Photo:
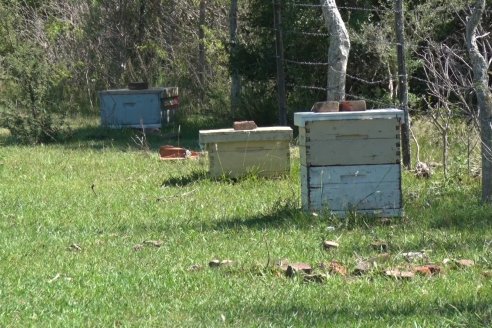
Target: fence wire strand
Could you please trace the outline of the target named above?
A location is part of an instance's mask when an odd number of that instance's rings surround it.
[[[366,85],[382,85],[396,82],[400,76],[396,75],[381,79],[373,80],[366,79],[361,77],[344,72],[347,78]],[[393,47],[404,46],[415,51],[422,50],[432,50],[433,46],[411,44],[410,42],[403,44],[398,42],[387,40],[375,39],[373,40],[365,40],[365,42],[381,44]],[[330,67],[329,62],[297,59],[285,59],[285,65],[292,65],[310,67]],[[334,6],[331,8],[336,8],[344,10],[370,12],[395,14],[397,12],[392,8],[375,8],[347,6]],[[331,33],[316,31],[309,31],[289,30],[283,32],[288,35],[295,35],[311,37],[322,37],[327,38],[331,37]],[[290,6],[304,8],[321,8],[327,6],[320,4],[295,2]],[[451,13],[455,13],[461,11],[467,11],[467,8],[459,8],[442,6],[434,9],[438,11],[446,11]],[[312,86],[296,86],[292,84],[287,84],[293,88],[321,91],[327,91],[326,87]],[[407,81],[413,81],[417,83],[433,84],[433,82],[413,75],[407,75]],[[424,10],[419,8],[413,8],[415,9],[405,10],[405,14],[421,12]],[[461,54],[466,54],[467,50],[456,50]],[[378,100],[370,99],[374,104]],[[463,86],[463,89],[468,88]]]
[[[372,67],[373,79],[364,77],[371,75],[343,72],[348,83],[348,87],[345,93],[347,99],[364,100],[368,103],[368,107],[389,108],[402,108],[395,92],[400,79],[404,77],[409,85],[419,85],[425,89],[440,86],[439,81],[428,79],[416,72],[402,77],[391,69]],[[424,37],[418,38],[413,38],[412,42],[398,43],[395,35],[388,34],[378,37],[360,39],[354,38],[353,43],[359,42],[365,46],[374,47],[375,52],[392,51],[396,54],[397,48],[403,46],[409,51],[418,56],[435,51],[435,46],[429,43]],[[448,16],[452,15],[459,17],[464,26],[465,19],[473,8],[465,3],[461,6],[457,5],[444,5],[433,8],[417,5],[412,8],[403,10],[403,14],[408,18],[411,14],[416,17],[421,14],[429,12]],[[307,72],[311,70],[319,72],[319,69],[332,69],[327,59],[299,58],[286,58],[285,63],[287,71],[297,72],[296,67],[303,71],[303,66]],[[331,8],[337,8],[344,14],[354,12],[364,13],[368,16],[381,17],[387,17],[402,13],[389,6],[383,8],[336,5]],[[326,44],[333,35],[323,29],[304,30],[300,27],[282,31],[289,37],[325,39]],[[312,92],[313,97],[322,97],[321,94],[330,91],[326,86],[309,85],[310,82],[296,82],[295,74],[292,74],[286,86],[292,90],[303,90]],[[377,86],[385,90],[384,97],[371,96],[367,97],[355,94],[353,86],[358,83],[368,86]],[[322,9],[331,7],[318,3],[305,3],[302,0],[287,4],[293,10],[305,9],[310,10],[315,10],[317,14],[322,15]],[[449,84],[456,92],[473,93],[474,89],[472,84],[462,83],[455,81]],[[453,49],[454,54],[463,58],[467,56],[468,52],[466,48]],[[492,149],[484,149],[486,157],[492,158]],[[492,9],[484,9],[484,15],[490,15]],[[477,144],[485,147],[479,136]],[[467,113],[472,116],[477,120],[477,113]]]
[[[384,9],[372,7],[364,7],[344,6],[338,5],[334,6],[330,6],[321,4],[303,3],[299,2],[288,4],[289,6],[300,8],[304,8],[319,9],[324,7],[330,9],[336,8],[338,9],[350,11],[368,12],[381,13],[386,13],[395,14],[400,12],[393,8],[386,8]],[[416,8],[406,9],[402,12],[410,14],[415,14],[425,12],[431,10],[434,12],[454,13],[459,12],[469,12],[470,7],[459,7],[443,6],[439,6],[434,8]],[[492,9],[487,9],[483,11],[487,13],[492,12]]]

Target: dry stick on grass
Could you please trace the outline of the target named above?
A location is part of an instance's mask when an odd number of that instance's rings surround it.
[[[135,135],[135,136],[131,138],[134,143],[138,146],[140,150],[147,151],[151,150],[150,149],[150,147],[148,143],[145,131],[145,127],[144,126],[142,118],[140,121],[140,124],[142,132],[142,136]]]
[[[415,169],[415,175],[419,177],[424,177],[429,178],[431,174],[431,172],[429,166],[425,163],[420,161],[420,147],[416,137],[412,129],[410,127],[409,129],[410,133],[416,145],[417,151],[416,158],[417,156],[417,161]]]
[[[423,99],[427,106],[433,124],[438,130],[442,139],[443,146],[443,159],[442,161],[445,177],[447,177],[448,165],[449,143],[449,134],[453,117],[455,113],[454,109],[454,105],[451,101],[453,94],[461,92],[454,88],[453,81],[455,63],[447,48],[441,45],[429,44],[433,45],[421,56],[424,66],[423,66],[427,81],[427,85],[429,90],[429,99],[425,97]]]
[[[420,158],[420,147],[416,137],[414,133],[412,128],[410,126],[410,131],[412,138],[414,141],[416,145],[416,154],[417,164],[420,163],[421,163]]]
[[[265,242],[267,253],[267,262],[265,266],[265,270],[267,270],[270,265],[271,261],[270,248],[270,244],[269,246],[268,241],[265,237]]]
[[[189,195],[190,195],[198,190],[199,189],[194,189],[185,193],[177,194],[165,197],[160,197],[156,199],[156,201],[160,201],[168,199],[180,198],[185,197]]]

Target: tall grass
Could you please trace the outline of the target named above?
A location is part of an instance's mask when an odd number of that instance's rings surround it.
[[[492,208],[480,204],[479,180],[468,176],[462,160],[452,163],[453,175],[445,181],[438,168],[431,179],[418,179],[410,172],[404,172],[405,217],[388,221],[354,216],[342,221],[325,213],[306,213],[300,210],[300,184],[298,155],[294,148],[291,175],[271,180],[250,176],[236,181],[208,179],[206,161],[161,162],[157,155],[157,146],[177,141],[166,134],[149,136],[150,151],[143,151],[131,140],[136,131],[104,131],[95,126],[97,122],[84,120],[74,131],[74,137],[65,143],[33,147],[12,145],[2,133],[0,153],[0,327],[46,326],[203,327],[215,326],[426,327],[483,327],[492,325],[492,281],[487,272],[492,269]],[[390,260],[366,275],[331,276],[323,283],[305,283],[300,275],[289,279],[275,267],[276,260],[311,263],[316,269],[319,263],[336,260],[352,271],[361,257],[366,259],[379,253],[369,245],[376,240],[385,240],[391,254]],[[442,265],[443,274],[433,277],[416,277],[408,281],[388,278],[380,272],[387,268],[407,267],[402,252],[426,251],[430,262]],[[422,160],[438,160],[439,150],[429,135],[419,134]],[[447,259],[474,259],[475,266],[463,269],[441,263]],[[232,265],[215,269],[207,267],[211,259],[231,259]],[[328,251],[322,249],[322,240],[337,240],[341,247]],[[182,142],[190,147],[197,147],[195,134]]]

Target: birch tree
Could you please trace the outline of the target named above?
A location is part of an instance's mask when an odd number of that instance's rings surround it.
[[[327,98],[328,101],[341,101],[345,99],[345,85],[347,64],[350,50],[350,42],[349,35],[336,4],[335,0],[321,0],[322,9],[325,22],[327,29],[330,34],[328,56]]]
[[[479,114],[482,145],[482,202],[492,202],[492,105],[492,95],[488,86],[488,74],[489,62],[485,56],[480,53],[477,41],[477,29],[480,23],[485,7],[486,0],[476,0],[470,16],[466,25],[466,38],[467,46],[473,70],[473,76],[474,88],[477,99]]]

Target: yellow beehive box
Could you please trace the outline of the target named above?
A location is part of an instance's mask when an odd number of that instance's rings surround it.
[[[210,176],[215,177],[225,176],[232,177],[239,177],[251,173],[266,177],[277,176],[289,173],[290,167],[290,142],[292,138],[292,129],[289,127],[261,127],[251,130],[237,130],[231,129],[203,130],[199,131],[199,139],[200,144],[205,146],[205,150],[208,152]]]

